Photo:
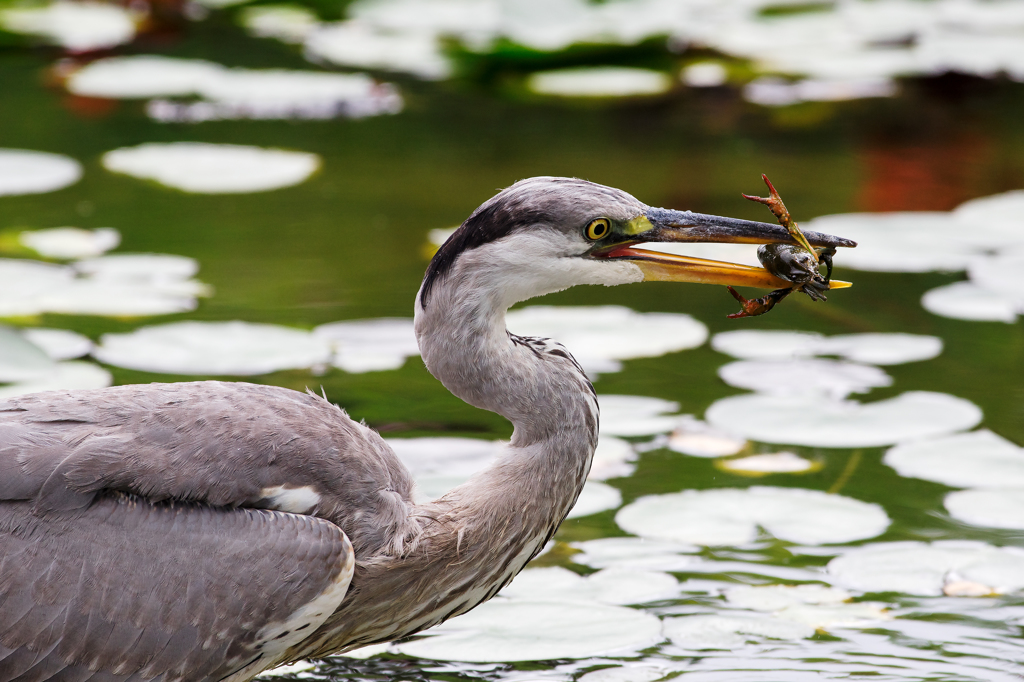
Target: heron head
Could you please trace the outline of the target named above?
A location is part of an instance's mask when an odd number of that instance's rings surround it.
[[[661,253],[635,247],[645,242],[795,243],[786,229],[777,225],[647,206],[624,191],[575,178],[535,177],[515,183],[480,206],[437,251],[425,275],[418,300],[425,309],[437,283],[454,278],[477,290],[492,290],[506,305],[581,284],[613,285],[643,281],[683,281],[776,289],[791,286],[762,268]],[[813,246],[856,246],[854,241],[811,232],[804,234]]]

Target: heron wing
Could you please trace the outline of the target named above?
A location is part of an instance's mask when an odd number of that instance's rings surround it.
[[[153,504],[124,494],[98,497],[83,513],[35,515],[30,502],[0,504],[0,681],[59,680],[66,682],[160,680],[218,681],[241,669],[254,672],[276,661],[289,646],[307,637],[341,604],[355,565],[351,544],[340,528],[323,519],[268,510],[215,508],[192,504]]]
[[[180,500],[202,502],[213,505],[275,508],[309,514],[321,499],[329,499],[333,509],[319,508],[317,515],[332,519],[353,517],[359,511],[378,509],[400,516],[411,497],[412,478],[380,436],[322,398],[277,387],[211,381],[207,382],[121,386],[93,391],[47,392],[0,401],[0,500],[33,500],[37,512],[83,509],[102,491],[121,491],[153,500]]]

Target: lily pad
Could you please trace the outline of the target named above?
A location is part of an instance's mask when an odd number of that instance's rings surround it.
[[[892,385],[892,378],[882,370],[874,366],[830,360],[814,359],[739,361],[719,367],[718,374],[729,385],[771,395],[822,396],[833,399],[843,399],[851,393],[866,393],[872,388]]]
[[[750,476],[758,476],[773,473],[802,473],[811,471],[817,468],[815,463],[790,452],[781,452],[777,453],[768,453],[736,458],[717,460],[716,467],[729,472]]]
[[[742,545],[755,541],[760,527],[780,540],[811,545],[841,543],[875,537],[887,529],[891,521],[880,506],[814,490],[790,488],[753,487],[748,489],[689,490],[677,493],[641,497],[618,512],[614,520],[623,530],[645,538],[703,545]]]
[[[603,655],[629,655],[662,641],[661,623],[656,617],[640,610],[591,602],[545,601],[496,598],[463,615],[437,626],[418,639],[399,644],[394,648],[400,653],[411,656],[439,660],[481,662],[505,662],[584,658]]]
[[[0,196],[45,193],[55,191],[76,183],[82,177],[82,166],[76,161],[66,156],[36,151],[0,148]]]
[[[632,570],[671,571],[683,571],[691,567],[700,560],[692,554],[700,549],[694,545],[671,541],[661,541],[635,537],[611,537],[572,543],[571,546],[580,552],[571,556],[574,563],[599,569],[612,568]]]
[[[942,393],[926,392],[908,392],[890,399],[864,404],[851,401],[832,401],[810,396],[774,396],[758,394],[747,394],[720,399],[708,408],[705,418],[714,426],[730,430],[760,442],[825,447],[875,447],[966,430],[978,424],[982,417],[981,410],[969,401]]]
[[[585,576],[560,567],[530,568],[520,573],[498,594],[505,597],[540,600],[595,601],[607,604],[624,605],[639,604],[678,597],[679,593],[679,584],[675,577],[665,572],[631,570],[618,568],[601,570]]]
[[[617,371],[621,368],[620,360],[647,357],[656,357],[672,352],[698,347],[706,341],[708,334],[706,326],[689,315],[678,313],[639,313],[623,306],[592,306],[580,307],[533,306],[510,311],[505,318],[510,331],[519,335],[552,338],[562,343],[589,373]]]
[[[54,371],[54,362],[40,347],[29,340],[18,330],[5,326],[0,326],[0,382],[6,382],[29,381],[46,375]]]
[[[568,97],[585,97],[594,98],[664,95],[673,85],[672,77],[664,73],[647,69],[620,67],[589,66],[534,73],[528,78],[527,87],[535,93]]]
[[[129,42],[135,37],[136,28],[130,10],[118,5],[87,0],[74,2],[59,0],[42,6],[14,7],[0,10],[0,27],[12,32],[40,36],[53,43],[74,51],[83,52],[109,48]]]
[[[92,363],[79,361],[69,361],[55,364],[50,372],[35,377],[29,380],[0,386],[0,399],[5,399],[26,394],[55,390],[68,390],[104,388],[112,384],[112,376],[108,371]]]
[[[326,363],[330,356],[330,347],[326,342],[305,331],[276,325],[241,322],[203,322],[187,321],[141,328],[129,333],[103,335],[93,355],[102,362],[116,366],[150,372],[185,375],[225,375],[252,376],[287,369],[298,369]]]
[[[902,476],[919,478],[955,487],[970,488],[1024,487],[1024,449],[988,430],[981,430],[911,442],[894,447],[885,454],[883,462],[893,468]]]
[[[363,22],[353,21],[345,21],[335,23],[321,24],[309,33],[304,44],[307,56],[342,66],[403,72],[428,80],[446,79],[451,74],[451,66],[441,50],[440,44],[435,34],[419,31],[390,31],[380,30]]]
[[[1024,529],[1024,488],[999,488],[995,489],[965,490],[949,493],[944,500],[944,506],[953,518],[973,525],[1018,530]]]
[[[88,338],[71,330],[43,328],[30,328],[22,330],[22,335],[30,342],[39,348],[53,360],[69,360],[81,357],[90,353],[93,347],[92,341]]]
[[[301,44],[319,24],[317,15],[309,9],[298,5],[262,5],[245,8],[240,14],[240,22],[252,36],[265,38],[274,38],[289,43]]]
[[[942,541],[933,543],[909,542],[881,543],[852,549],[828,563],[828,572],[835,583],[866,592],[897,592],[914,595],[935,596],[942,595],[946,582],[966,580],[989,586],[996,592],[1014,592],[1024,588],[1024,550],[1016,548],[1001,548],[978,542],[956,541]]]
[[[930,359],[939,355],[943,347],[942,339],[933,336],[899,333],[868,333],[839,335],[826,337],[817,333],[769,330],[738,330],[716,334],[711,340],[712,349],[740,359],[753,360],[778,360],[804,358],[816,356],[837,356],[853,362],[877,365],[893,365]]]
[[[788,607],[804,605],[838,605],[848,601],[854,596],[845,590],[818,584],[805,584],[801,585],[739,585],[725,590],[725,597],[729,603],[738,607],[759,611],[779,611]]]
[[[921,305],[929,312],[943,317],[973,321],[989,321],[1014,323],[1022,307],[1011,297],[1002,293],[988,290],[971,281],[961,281],[929,290],[922,296]]]
[[[713,427],[708,424],[689,415],[683,415],[677,419],[675,427],[666,442],[666,446],[675,451],[692,456],[709,458],[727,456],[739,453],[747,446],[747,441],[728,432]]]
[[[585,485],[579,497],[567,516],[568,519],[580,518],[594,514],[618,508],[622,505],[622,496],[619,490],[609,485],[597,481],[589,480]]]
[[[330,342],[335,350],[331,362],[334,366],[351,373],[398,369],[403,365],[408,357],[420,355],[411,318],[377,318],[379,319],[345,321],[325,324],[314,329],[314,334]]]
[[[732,649],[767,639],[772,640],[796,640],[814,636],[815,627],[802,623],[778,619],[768,616],[752,615],[695,615],[665,619],[664,624],[665,634],[675,645],[688,650]]]
[[[292,186],[303,182],[320,167],[320,159],[316,154],[238,145],[185,142],[170,143],[148,143],[134,147],[117,149],[103,155],[102,163],[108,170],[152,181],[187,192],[213,194],[260,192]]]
[[[680,416],[665,414],[677,412],[679,408],[678,403],[657,398],[625,395],[599,395],[599,403],[601,412],[600,429],[602,435],[629,436],[653,435],[673,431]]]
[[[120,242],[120,233],[112,228],[101,228],[90,230],[73,227],[61,227],[21,232],[18,237],[21,244],[45,257],[59,259],[76,259],[98,256],[116,247]]]

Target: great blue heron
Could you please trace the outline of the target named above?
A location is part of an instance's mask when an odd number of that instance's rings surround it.
[[[514,303],[579,284],[615,285],[646,280],[706,282],[774,288],[788,285],[761,269],[666,255],[633,248],[644,241],[790,242],[789,234],[779,226],[649,207],[622,191],[576,179],[543,177],[520,181],[481,205],[434,255],[415,301],[415,329],[425,365],[456,397],[506,417],[516,428],[506,451],[493,466],[434,502],[414,504],[410,474],[379,435],[317,395],[242,383],[205,382],[122,386],[100,390],[46,392],[0,402],[0,681],[243,681],[277,664],[404,637],[462,613],[492,597],[538,553],[574,504],[586,478],[598,437],[598,406],[595,392],[572,355],[554,341],[513,335],[505,329],[504,312]],[[851,246],[848,240],[808,232],[807,237],[816,246]]]

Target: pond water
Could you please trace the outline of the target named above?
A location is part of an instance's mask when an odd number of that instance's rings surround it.
[[[1010,194],[998,205],[964,202],[1024,188],[1024,84],[953,74],[901,80],[890,97],[766,107],[744,100],[737,87],[685,88],[620,100],[558,100],[525,93],[521,66],[487,61],[470,77],[430,81],[389,73],[385,90],[352,81],[317,84],[367,116],[341,119],[320,107],[273,117],[244,94],[249,71],[311,69],[296,47],[247,36],[230,14],[215,12],[204,20],[151,32],[124,52],[194,59],[176,89],[135,90],[141,99],[201,93],[211,105],[72,95],[56,81],[58,49],[0,42],[0,147],[62,155],[0,158],[0,250],[0,316],[0,392],[206,378],[238,379],[321,392],[399,444],[428,496],[441,493],[487,462],[511,428],[503,419],[462,404],[428,374],[408,340],[412,300],[436,241],[500,188],[533,174],[577,176],[624,189],[648,204],[765,221],[768,213],[738,195],[761,192],[760,173],[767,173],[803,224],[859,239],[872,255],[845,266],[836,256],[836,277],[855,283],[818,304],[794,295],[763,318],[728,320],[737,305],[722,287],[652,283],[614,288],[580,287],[531,302],[509,324],[564,339],[592,374],[604,407],[602,445],[587,494],[550,547],[502,598],[429,637],[280,672],[303,679],[648,682],[674,676],[687,680],[1012,680],[1024,675],[1024,301],[1024,200]],[[671,58],[642,46],[615,58],[620,66],[659,66]],[[824,215],[893,211],[930,211],[907,219]],[[725,333],[752,330],[806,334],[737,336]],[[22,233],[71,226],[99,232]],[[117,254],[182,256],[118,260]],[[574,307],[561,314],[535,306]]]

